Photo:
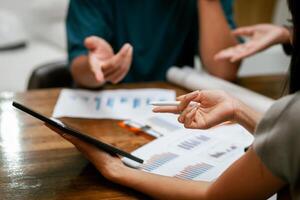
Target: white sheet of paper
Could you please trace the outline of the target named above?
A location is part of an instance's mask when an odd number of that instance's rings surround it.
[[[180,129],[184,129],[184,126],[178,122],[177,117],[178,119],[178,115],[166,113],[153,113],[150,115],[146,116],[142,116],[138,118],[131,118],[130,120],[139,124],[149,127],[155,131],[160,133],[161,136],[166,136],[173,133],[174,132],[179,130]]]
[[[152,101],[171,101],[175,100],[176,95],[175,91],[171,90],[161,89],[147,89],[107,90],[98,92],[83,90],[79,90],[63,89],[60,94],[53,113],[53,117],[57,118],[62,117],[88,118],[99,119],[120,119],[118,120],[127,119],[138,118],[142,116],[144,117],[153,115],[152,110],[153,107],[148,104]]]
[[[225,125],[206,130],[193,130],[181,129],[163,137],[159,138],[136,150],[132,154],[144,159],[144,163],[141,167],[142,170],[152,173],[184,179],[194,180],[213,181],[231,165],[235,161],[241,157],[244,153],[244,148],[251,144],[253,141],[253,136],[242,127],[235,124],[233,125]],[[122,159],[126,162],[126,158]]]

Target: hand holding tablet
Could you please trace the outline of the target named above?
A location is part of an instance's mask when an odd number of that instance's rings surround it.
[[[13,106],[23,111],[44,122],[54,128],[62,132],[70,135],[77,138],[98,148],[110,154],[116,154],[127,158],[132,162],[124,162],[124,163],[129,165],[134,168],[138,167],[139,165],[143,163],[143,160],[134,156],[133,155],[115,147],[111,145],[105,143],[95,138],[71,128],[66,125],[60,121],[56,119],[49,118],[38,113],[30,109],[23,105],[16,102],[13,102]]]

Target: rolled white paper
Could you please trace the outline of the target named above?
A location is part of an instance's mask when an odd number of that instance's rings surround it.
[[[167,80],[170,82],[191,90],[222,90],[239,99],[243,102],[259,112],[263,112],[267,111],[274,102],[274,100],[272,99],[252,91],[234,84],[219,78],[210,75],[204,72],[200,72],[195,70],[190,67],[179,68],[177,67],[173,67],[168,70],[167,75]]]

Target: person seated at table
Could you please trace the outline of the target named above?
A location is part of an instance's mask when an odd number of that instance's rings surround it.
[[[165,80],[167,70],[172,66],[194,65],[194,56],[199,52],[203,64],[206,70],[212,74],[228,80],[235,80],[240,63],[232,63],[228,61],[217,61],[213,59],[215,54],[225,48],[238,44],[238,40],[231,34],[231,30],[234,26],[232,8],[233,0],[174,0],[170,1],[154,0],[119,1],[99,0],[71,0],[66,23],[68,44],[69,63],[74,81],[80,86],[91,88],[97,88],[107,82],[115,83],[124,82],[133,82]]]
[[[234,163],[217,179],[213,182],[191,181],[157,175],[130,168],[124,165],[118,157],[114,157],[104,152],[93,146],[73,137],[55,130],[65,138],[75,145],[95,166],[103,176],[116,183],[127,186],[156,198],[165,199],[266,199],[286,186],[289,186],[292,199],[300,199],[300,133],[299,135],[300,125],[299,121],[300,115],[300,82],[298,78],[300,75],[300,2],[297,0],[288,0],[294,23],[293,52],[290,71],[290,88],[291,95],[285,97],[279,100],[271,107],[267,113],[263,116],[238,100],[221,91],[198,91],[182,96],[177,99],[181,101],[180,106],[168,107],[158,107],[153,110],[156,112],[168,112],[180,114],[178,120],[188,128],[201,129],[206,129],[227,121],[234,121],[242,125],[250,131],[255,133],[255,139],[251,148],[238,160]],[[189,104],[192,101],[199,102],[199,105]]]
[[[292,50],[292,47],[290,41],[291,35],[291,31],[289,27],[280,26],[271,24],[257,24],[257,25],[242,27],[236,29],[232,31],[232,34],[237,37],[247,37],[248,40],[241,44],[235,45],[237,46],[230,47],[221,51],[214,56],[215,60],[228,60],[233,63],[238,62],[242,60],[266,49],[274,45],[283,44],[283,46],[285,53],[290,54]]]

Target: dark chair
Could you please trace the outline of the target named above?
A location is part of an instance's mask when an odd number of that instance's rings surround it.
[[[36,68],[32,73],[29,80],[27,88],[28,90],[37,89],[47,88],[66,87],[72,87],[72,83],[73,85],[71,74],[68,68],[67,63],[66,61],[58,61],[60,62],[55,62],[46,64]]]

